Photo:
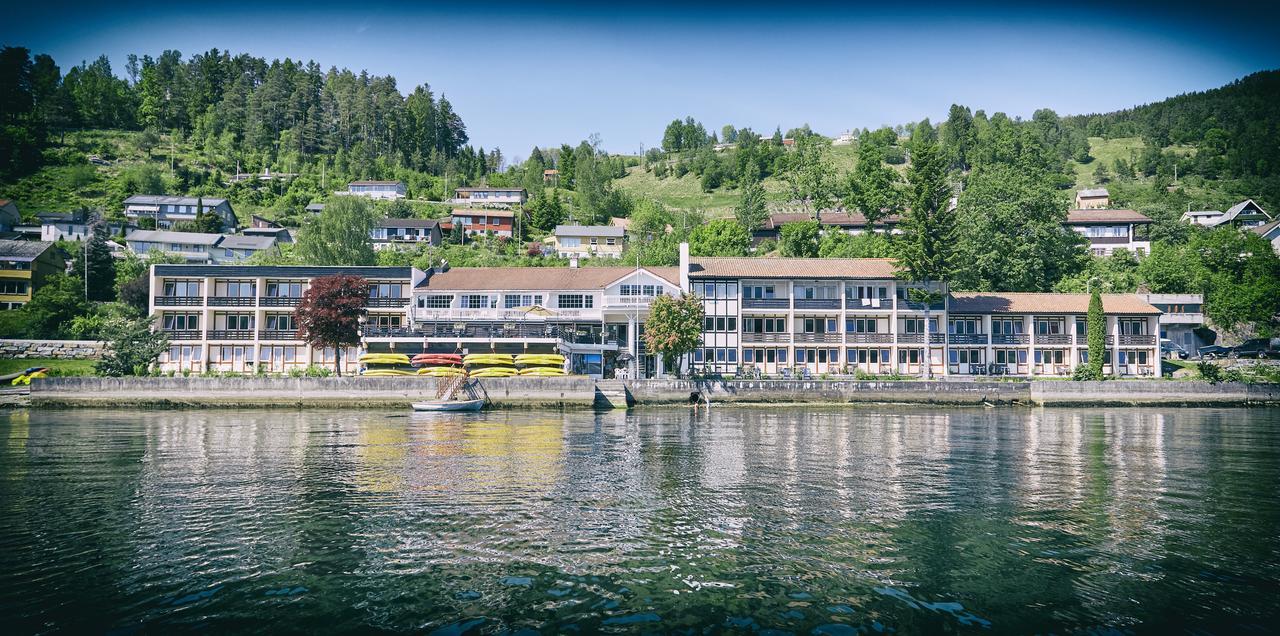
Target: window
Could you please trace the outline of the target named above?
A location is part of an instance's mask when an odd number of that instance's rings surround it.
[[[1146,320],[1119,320],[1120,333],[1123,335],[1145,335],[1146,331]]]
[[[657,296],[657,287],[654,285],[645,285],[642,287],[644,296]]]
[[[876,298],[889,298],[889,288],[875,285],[855,285],[845,289],[845,296],[851,299]]]
[[[225,329],[229,331],[247,331],[253,329],[253,314],[228,314],[224,316],[225,325]]]
[[[787,353],[787,349],[776,349],[777,353],[776,355],[778,363],[782,364],[786,364],[788,355]]]
[[[757,285],[755,286],[745,286],[743,289],[743,297],[747,299],[771,299],[775,298],[775,287],[772,285]]]
[[[558,307],[562,309],[573,309],[592,308],[594,297],[589,295],[577,294],[559,294],[557,299]]]
[[[166,281],[163,286],[163,296],[168,297],[193,297],[200,296],[200,282],[196,280],[174,280],[172,281]]]
[[[382,329],[399,328],[401,325],[401,320],[402,316],[395,314],[377,314],[369,316],[368,325]]]
[[[620,286],[620,296],[637,296],[641,295],[641,285],[633,285],[625,284]]]
[[[485,309],[490,308],[490,299],[489,295],[471,294],[461,296],[462,303],[461,304],[462,308],[475,309]]]
[[[274,314],[266,316],[266,330],[293,331],[297,331],[297,325],[293,314]]]
[[[303,290],[303,283],[299,282],[268,282],[266,286],[266,296],[274,298],[301,298]]]
[[[370,285],[369,294],[369,298],[403,298],[402,293],[404,285],[400,283],[375,283]]]
[[[981,320],[974,318],[959,318],[948,321],[948,333],[953,334],[975,334],[979,332],[979,328],[981,324]]]
[[[576,248],[581,246],[581,239],[574,237],[566,237],[559,240],[561,247],[570,248]]]
[[[1023,331],[1023,324],[1021,320],[1013,319],[992,319],[992,333],[998,335],[1004,334],[1009,335],[1021,334]]]
[[[256,283],[253,281],[244,281],[227,280],[215,282],[215,296],[220,297],[230,297],[251,298],[256,296]]]
[[[743,318],[743,331],[749,333],[782,333],[786,331],[784,318]]]
[[[1036,320],[1035,326],[1037,335],[1051,335],[1062,334],[1065,330],[1063,321],[1060,319],[1045,319],[1041,318]]]
[[[199,330],[199,314],[166,314],[163,319],[163,329],[176,331]]]
[[[27,293],[28,287],[28,282],[19,280],[5,280],[0,282],[0,294],[15,295],[22,295]]]
[[[531,294],[506,294],[503,300],[503,307],[506,309],[512,309],[520,307],[541,306],[543,302],[543,296]]]
[[[924,320],[921,318],[910,318],[906,319],[903,319],[903,332],[907,334],[925,333],[924,324]]]
[[[433,295],[429,296],[419,296],[417,305],[421,308],[427,308],[440,309],[451,307],[453,297],[450,295]]]
[[[1087,319],[1081,318],[1077,318],[1075,321],[1075,334],[1082,337],[1087,335]]]
[[[838,298],[837,287],[830,285],[804,285],[796,288],[796,294],[797,298],[810,299],[834,299]]]
[[[877,333],[877,319],[871,318],[866,319],[846,319],[846,332],[851,333]]]

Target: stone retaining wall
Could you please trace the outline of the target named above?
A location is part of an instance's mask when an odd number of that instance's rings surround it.
[[[103,343],[97,341],[77,340],[25,340],[5,339],[0,341],[0,358],[41,358],[64,359],[96,359],[100,357],[103,349]]]
[[[813,402],[828,403],[877,402],[951,404],[1005,404],[1030,402],[1031,396],[1029,382],[854,381],[805,381],[783,380],[706,381],[661,380],[643,380],[626,383],[634,401],[639,404],[689,403],[691,393],[698,392],[709,398],[712,404],[720,402],[783,403]]]

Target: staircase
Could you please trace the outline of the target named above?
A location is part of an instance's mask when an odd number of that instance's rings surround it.
[[[458,390],[466,381],[466,376],[459,375],[445,379],[441,378],[437,385],[437,392],[435,398],[437,400],[453,400]]]
[[[603,409],[627,409],[629,405],[629,395],[623,380],[596,380],[595,385],[595,407]]]

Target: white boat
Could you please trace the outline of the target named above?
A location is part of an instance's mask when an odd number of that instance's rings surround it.
[[[472,400],[436,400],[412,403],[412,406],[415,411],[477,411],[481,410],[484,404],[484,399],[474,399]]]

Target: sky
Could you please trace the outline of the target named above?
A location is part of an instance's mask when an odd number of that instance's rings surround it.
[[[767,133],[805,124],[824,134],[945,117],[952,103],[1025,117],[1045,106],[1063,115],[1117,110],[1186,92],[1214,88],[1256,71],[1280,68],[1280,39],[1273,36],[1280,10],[1223,1],[1193,5],[1070,2],[1043,9],[1033,3],[832,3],[740,2],[627,3],[622,9],[593,3],[478,3],[298,2],[294,0],[248,3],[232,0],[201,5],[122,1],[78,4],[53,0],[6,7],[9,23],[0,43],[52,55],[63,69],[105,54],[122,77],[127,53],[153,55],[174,48],[186,56],[213,48],[272,59],[289,57],[395,77],[403,95],[424,82],[449,99],[466,124],[473,145],[501,148],[508,159],[527,156],[532,147],[575,143],[596,133],[607,151],[633,153],[660,143],[663,130],[672,119],[692,116],[714,131],[727,124]]]

